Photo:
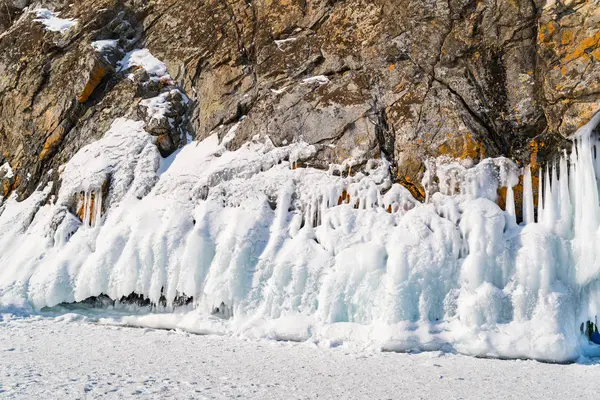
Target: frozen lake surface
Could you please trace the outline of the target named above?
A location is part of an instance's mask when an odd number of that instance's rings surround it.
[[[38,316],[16,317],[5,313],[0,319],[0,398],[15,399],[137,398],[220,399],[240,398],[249,399],[403,399],[559,399],[596,398],[600,384],[600,364],[592,362],[567,365],[547,364],[534,361],[513,361],[475,358],[438,352],[414,354],[386,353],[340,346],[327,348],[316,343],[296,343],[213,335],[203,336],[182,332],[101,325],[69,315],[61,317],[44,317]]]

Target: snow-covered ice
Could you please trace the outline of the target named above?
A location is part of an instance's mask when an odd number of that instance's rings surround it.
[[[351,160],[328,171],[300,167],[317,149],[301,142],[275,148],[268,138],[258,136],[235,151],[228,151],[225,144],[236,135],[237,124],[220,141],[217,133],[202,141],[190,142],[168,160],[162,160],[142,122],[118,118],[102,139],[83,148],[61,170],[61,187],[52,198],[52,183],[19,204],[14,196],[3,201],[0,212],[0,307],[19,307],[36,310],[64,302],[80,301],[103,293],[117,300],[134,292],[172,309],[175,299],[194,298],[187,312],[128,317],[115,324],[184,329],[201,333],[217,333],[249,337],[351,344],[392,351],[441,350],[486,357],[525,358],[562,362],[600,354],[579,331],[580,323],[596,317],[600,303],[600,205],[597,179],[600,163],[593,150],[599,141],[592,131],[600,119],[598,115],[575,136],[573,151],[543,173],[538,216],[532,215],[533,183],[524,181],[526,223],[517,226],[510,189],[506,210],[497,206],[498,188],[516,186],[523,171],[506,158],[488,159],[475,166],[463,161],[444,159],[431,161],[423,182],[428,194],[426,203],[417,202],[406,189],[390,181],[388,161],[369,160],[363,172],[353,175],[350,166],[360,160]],[[223,303],[232,319],[216,319],[210,315]],[[144,52],[129,57],[129,62],[155,59]],[[144,67],[153,72],[154,60]]]
[[[77,22],[76,20],[72,19],[63,19],[58,17],[59,14],[52,11],[44,8],[40,8],[32,11],[38,17],[34,21],[42,23],[45,27],[46,30],[56,32],[64,33],[71,29]]]
[[[100,325],[95,317],[68,314],[58,317],[17,317],[6,314],[0,317],[0,397],[4,399],[40,398],[49,399],[135,398],[254,399],[485,399],[591,399],[597,394],[600,365],[587,360],[587,364],[558,365],[535,362],[480,359],[439,352],[408,354],[377,352],[312,342],[300,343],[245,339],[237,337],[192,335],[182,331],[169,331]]]

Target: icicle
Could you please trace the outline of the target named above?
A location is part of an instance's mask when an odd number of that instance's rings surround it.
[[[321,200],[321,204],[319,212],[318,225],[322,225],[324,216],[325,216],[327,211],[328,205],[328,201],[327,196],[323,195]]]
[[[585,202],[583,210],[588,211],[589,215],[588,223],[595,228],[597,227],[599,222],[598,218],[600,214],[598,198],[598,191],[595,171],[593,165],[592,153],[590,143],[590,137],[586,135],[581,142],[582,150],[581,148],[582,173],[584,181],[583,183],[582,190]]]
[[[304,227],[312,227],[312,219],[311,206],[311,202],[307,202],[306,205],[306,209],[304,213]]]
[[[318,213],[318,209],[315,205],[315,200],[311,198],[310,204],[308,210],[309,210],[308,215],[308,224],[306,224],[312,228],[314,228],[316,224],[316,214]]]
[[[284,229],[289,211],[289,209],[292,203],[292,198],[295,188],[294,180],[290,180],[283,186],[279,193],[277,202],[277,206],[274,225],[276,229]]]
[[[575,143],[573,143],[570,156],[569,175],[569,193],[571,200],[572,205],[575,205],[576,195],[576,172],[577,154],[576,150]]]
[[[102,189],[99,189],[96,194],[95,209],[95,216],[93,222],[92,220],[93,226],[98,226],[101,224],[102,210]]]
[[[542,223],[544,219],[543,220],[544,208],[544,201],[543,197],[544,197],[542,168],[540,166],[538,174],[538,207],[537,214],[538,216],[537,221],[538,223]]]
[[[523,205],[523,219],[526,224],[530,224],[535,222],[535,216],[534,201],[532,183],[531,169],[530,165],[527,165],[524,172],[524,178]]]
[[[547,165],[545,172],[544,187],[544,205],[543,220],[546,227],[550,230],[552,230],[554,226],[557,219],[555,213],[556,208],[555,204],[554,191],[552,187],[553,183],[550,179],[550,169]]]
[[[318,198],[314,198],[313,203],[313,225],[311,225],[315,228],[319,225],[320,215],[320,203]]]
[[[572,209],[570,192],[569,187],[569,178],[567,155],[566,150],[560,161],[560,177],[558,187],[559,185],[560,222],[561,220],[559,233],[564,238],[570,237],[572,226]]]
[[[588,283],[600,274],[600,254],[598,250],[598,238],[596,234],[599,225],[600,209],[598,194],[598,189],[592,151],[590,131],[577,136],[577,152],[575,201],[574,242],[574,253],[576,264],[576,273],[577,283],[581,285]]]
[[[514,194],[512,186],[508,185],[507,189],[506,202],[506,211],[509,217],[508,221],[509,225],[510,228],[517,226],[516,217],[515,203],[514,198]]]
[[[553,162],[552,167],[552,174],[551,178],[552,186],[552,195],[554,203],[555,208],[555,212],[559,210],[560,204],[560,188],[558,182],[559,181],[558,176],[558,166],[556,162]],[[557,219],[560,216],[556,215]]]
[[[90,219],[91,193],[87,191],[84,193],[84,197],[83,218],[83,223],[84,227],[88,227],[90,224]]]
[[[594,164],[595,172],[597,183],[598,190],[600,193],[600,153],[599,155],[600,149],[600,139],[598,138],[594,138],[594,142],[593,146],[594,150],[593,157],[594,155]]]

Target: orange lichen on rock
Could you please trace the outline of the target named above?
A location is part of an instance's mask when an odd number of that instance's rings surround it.
[[[401,185],[409,190],[415,199],[420,201],[424,201],[426,197],[425,191],[422,185],[418,183],[414,183],[410,177],[406,176],[399,176],[398,181]]]
[[[558,25],[555,21],[552,21],[547,24],[545,24],[541,25],[539,29],[539,33],[538,37],[541,42],[546,42],[550,40],[551,40],[552,35],[557,31]]]
[[[11,191],[11,184],[9,180],[7,179],[6,178],[3,182],[3,197],[7,198]]]
[[[92,69],[90,73],[89,78],[85,87],[82,92],[78,98],[78,102],[82,103],[88,100],[88,99],[102,80],[106,74],[106,68],[101,65],[101,64],[97,62]]]
[[[17,175],[12,184],[10,188],[9,193],[15,190],[20,186],[21,182],[20,176]]]
[[[44,146],[39,156],[39,159],[42,160],[46,159],[58,146],[62,141],[64,137],[64,129],[60,127],[45,140]]]
[[[532,172],[532,174],[537,171],[539,167],[538,158],[539,149],[544,146],[544,142],[538,142],[538,140],[537,139],[533,139],[529,144],[530,150],[530,165]]]
[[[573,31],[565,30],[562,32],[561,44],[563,45],[567,45],[573,41],[574,37]]]
[[[596,49],[600,46],[600,30],[592,36],[590,36],[582,40],[576,47],[574,51],[573,51],[564,58],[566,62],[579,58]]]
[[[439,147],[439,154],[461,159],[471,158],[475,160],[485,158],[486,152],[485,147],[482,143],[475,140],[470,132],[463,136],[458,135],[454,136],[449,136],[449,139]]]

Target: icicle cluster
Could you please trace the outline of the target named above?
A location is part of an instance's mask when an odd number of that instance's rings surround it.
[[[101,223],[103,199],[102,189],[95,190],[91,190],[83,192],[83,196],[81,208],[82,216],[82,222],[84,227],[95,227]]]
[[[558,161],[539,169],[538,183],[537,220],[534,214],[534,196],[532,180],[531,167],[527,166],[524,172],[523,214],[525,225],[536,222],[565,240],[573,240],[573,258],[576,283],[583,286],[600,275],[600,206],[599,196],[600,158],[600,141],[594,130],[599,121],[598,115],[578,132],[574,138],[571,153],[565,152]]]

